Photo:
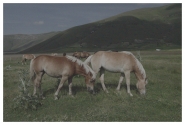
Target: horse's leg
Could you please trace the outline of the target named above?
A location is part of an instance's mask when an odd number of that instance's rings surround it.
[[[39,79],[37,75],[36,76],[36,77],[34,81],[34,85],[33,96],[35,96],[37,92],[37,87],[39,83],[38,84],[39,80]]]
[[[64,83],[68,78],[67,76],[62,76],[60,83],[57,90],[54,95],[56,101],[57,99],[58,101],[58,94]]]
[[[120,76],[119,82],[116,90],[118,90],[119,92],[120,88],[120,87],[124,77],[124,73],[121,73]]]
[[[35,78],[34,83],[33,87],[34,85],[33,96],[37,95],[36,94],[36,87],[37,89],[36,82],[37,80]]]
[[[41,83],[42,77],[44,74],[45,73],[41,72],[37,74],[35,79],[34,82],[34,90],[33,95],[36,95],[37,87],[39,91],[39,97],[40,95],[43,99],[43,93],[41,89]]]
[[[69,91],[69,95],[72,95],[72,78],[70,78],[68,79]]]
[[[125,75],[127,87],[127,93],[131,95],[129,96],[133,96],[131,92],[130,91],[130,72],[126,72]]]
[[[99,61],[95,60],[91,60],[92,69],[93,69],[96,74],[97,75],[100,70],[100,79],[99,77],[103,90],[106,91],[108,94],[108,92],[105,86],[104,81],[104,73],[105,71],[102,67],[101,69],[101,65]]]
[[[101,68],[100,71],[100,79],[103,90],[108,93],[108,89],[107,91],[105,84],[104,83],[104,76],[105,70]]]

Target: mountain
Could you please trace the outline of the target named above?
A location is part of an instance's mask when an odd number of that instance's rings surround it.
[[[105,20],[102,21],[111,21],[116,20],[121,17],[126,16],[133,16],[138,18],[142,20],[153,21],[157,21],[169,24],[174,23],[177,21],[181,21],[180,20],[182,16],[182,4],[173,4],[164,6],[160,7],[148,8],[139,9],[126,12],[112,17],[108,18]]]
[[[4,45],[3,50],[4,48],[4,52],[9,52],[13,51],[11,52],[20,51],[26,49],[39,43],[44,41],[53,36],[59,33],[60,32],[49,32],[51,33],[37,34],[22,34],[8,35],[4,35],[3,39]]]
[[[139,9],[123,13],[109,18],[92,23],[74,27],[62,32],[60,32],[53,36],[20,52],[21,53],[42,53],[46,52],[83,51],[112,50],[139,50],[143,49],[164,48],[181,48],[182,38],[182,4],[172,4],[160,7]]]

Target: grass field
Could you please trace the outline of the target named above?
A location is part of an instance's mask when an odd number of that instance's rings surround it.
[[[140,96],[137,92],[136,85],[136,79],[133,73],[131,76],[131,91],[134,97],[130,97],[126,92],[126,88],[125,79],[122,84],[120,92],[115,91],[118,84],[120,74],[105,72],[105,84],[109,92],[108,94],[103,91],[100,82],[97,77],[95,88],[97,94],[92,95],[87,92],[83,77],[77,77],[73,78],[73,97],[68,95],[68,86],[66,82],[59,95],[60,99],[56,101],[54,99],[54,93],[56,89],[57,79],[52,78],[44,75],[42,82],[42,89],[46,98],[47,99],[42,100],[42,105],[36,110],[13,109],[14,100],[13,100],[19,93],[18,84],[19,86],[20,82],[18,75],[18,71],[25,69],[25,70],[29,69],[29,64],[23,66],[16,62],[21,60],[21,55],[8,56],[4,55],[3,84],[3,120],[6,121],[182,121],[182,57],[181,50],[172,50],[168,51],[162,51],[158,52],[154,51],[141,51],[142,60],[141,62],[146,71],[148,79],[148,84],[146,87],[146,96]],[[33,87],[31,85],[30,90],[32,94]],[[136,56],[136,51],[132,53]],[[6,67],[10,65],[11,69]]]

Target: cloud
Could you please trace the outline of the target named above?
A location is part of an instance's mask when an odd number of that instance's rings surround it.
[[[35,20],[34,25],[43,25],[44,23],[44,21],[36,21]]]

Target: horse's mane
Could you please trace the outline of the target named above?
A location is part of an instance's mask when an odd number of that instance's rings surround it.
[[[119,53],[124,53],[130,55],[134,58],[139,69],[144,78],[146,78],[146,74],[144,69],[142,65],[138,59],[130,52],[126,51],[122,51]]]
[[[144,78],[146,78],[146,74],[144,69],[142,65],[136,57],[134,56],[135,59],[138,67],[140,71]]]
[[[72,62],[76,62],[78,65],[83,66],[87,74],[88,73],[90,72],[93,76],[92,77],[94,80],[96,77],[96,75],[94,71],[86,64],[80,60],[72,56],[67,55],[66,58],[72,61]]]

